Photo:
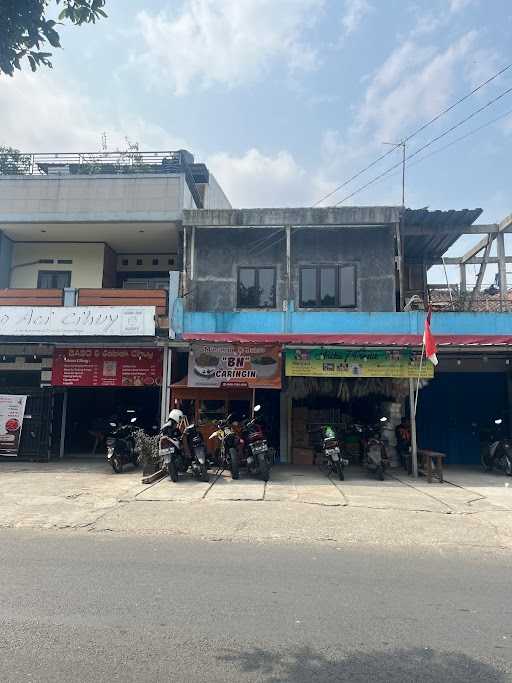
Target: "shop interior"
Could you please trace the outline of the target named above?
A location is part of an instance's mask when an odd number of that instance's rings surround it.
[[[132,415],[137,417],[137,425],[150,432],[154,425],[160,425],[160,389],[156,387],[113,387],[91,388],[74,387],[66,389],[68,393],[64,452],[65,456],[76,456],[105,457],[105,436],[108,431],[108,423],[111,417],[117,414],[123,414],[127,411],[134,411]]]

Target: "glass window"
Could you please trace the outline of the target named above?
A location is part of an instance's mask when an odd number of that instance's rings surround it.
[[[200,402],[199,417],[199,423],[203,424],[207,422],[214,422],[219,421],[226,416],[226,406],[224,400],[204,400]]]
[[[317,280],[317,268],[302,268],[300,271],[300,303],[301,307],[315,307],[317,304],[317,288],[316,284]]]
[[[246,268],[244,267],[239,269],[238,282],[238,307],[245,308],[273,308],[276,304],[275,290],[276,276],[276,272],[274,268]]]
[[[326,268],[324,267],[319,269],[320,271],[320,306],[325,307],[332,307],[336,306],[336,269],[333,267]]]
[[[354,307],[357,305],[356,296],[356,268],[352,265],[348,265],[344,266],[341,266],[339,270],[339,303],[340,307]]]
[[[38,274],[37,289],[62,289],[70,286],[71,282],[71,271],[39,271]]]

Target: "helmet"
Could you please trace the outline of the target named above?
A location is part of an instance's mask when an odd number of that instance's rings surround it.
[[[173,409],[169,414],[168,419],[169,421],[173,421],[177,423],[179,423],[184,417],[184,415],[182,411],[178,409]]]

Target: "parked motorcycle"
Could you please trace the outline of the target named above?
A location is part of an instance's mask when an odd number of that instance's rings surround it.
[[[212,433],[209,438],[211,440],[215,438],[219,440],[218,459],[218,464],[221,468],[230,470],[233,480],[239,479],[239,473],[240,467],[239,454],[240,440],[233,428],[233,415],[231,414],[217,423],[217,430]]]
[[[138,456],[134,434],[138,427],[136,427],[137,417],[133,416],[126,422],[120,418],[112,418],[109,424],[111,431],[106,440],[107,454],[107,460],[112,467],[115,473],[122,473],[125,464],[131,463],[136,468],[138,464]]]
[[[191,460],[191,466],[194,476],[198,479],[204,482],[209,482],[206,447],[201,433],[193,423],[185,428],[184,433],[184,437]]]
[[[190,469],[194,477],[203,481],[208,481],[208,476],[206,464],[206,450],[200,448],[200,444],[196,442],[194,447],[193,427],[187,436],[180,428],[184,416],[181,410],[173,409],[170,413],[167,421],[162,427],[159,442],[159,455],[168,472],[170,479],[174,482],[178,482],[180,473],[184,474]],[[184,437],[187,441],[187,447],[190,439],[191,448],[185,449]],[[198,435],[203,445],[202,438]]]
[[[488,447],[482,452],[481,459],[482,465],[485,471],[499,470],[504,472],[507,476],[512,476],[512,442],[502,434],[503,428],[503,421],[501,417],[494,420],[495,427],[494,432],[491,436],[491,442]]]
[[[380,425],[374,425],[363,427],[359,425],[355,428],[363,434],[362,445],[362,453],[361,464],[370,472],[374,473],[379,480],[384,480],[384,472],[390,465],[385,445],[380,433],[381,425],[387,421],[387,417],[380,417]]]
[[[322,460],[322,468],[327,470],[329,474],[332,473],[337,475],[340,481],[344,481],[344,467],[348,465],[349,461],[342,457],[341,448],[334,429],[329,425],[325,425],[321,427],[320,456]]]
[[[250,419],[245,419],[241,424],[241,446],[243,447],[242,454],[242,466],[246,466],[249,473],[255,473],[259,474],[262,480],[266,482],[269,480],[271,463],[269,449],[266,437],[262,426],[258,420],[258,415]],[[254,413],[259,413],[261,409],[261,405],[256,405],[253,410]]]

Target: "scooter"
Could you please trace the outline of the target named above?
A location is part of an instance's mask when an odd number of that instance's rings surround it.
[[[512,476],[512,444],[509,439],[501,436],[503,422],[502,418],[498,418],[493,421],[496,426],[495,434],[492,435],[491,442],[486,450],[482,451],[481,462],[485,471],[489,472],[493,470],[502,470],[507,476]],[[495,438],[500,435],[502,438]]]
[[[170,478],[173,482],[178,482],[178,476],[179,472],[186,472],[188,468],[188,460],[185,456],[182,445],[182,433],[179,428],[179,424],[183,418],[183,413],[175,408],[170,413],[167,422],[161,427],[158,449],[159,447],[159,456],[164,466],[167,470]]]
[[[326,468],[329,474],[334,473],[337,475],[340,481],[344,481],[344,467],[349,465],[349,461],[342,457],[341,449],[333,427],[329,425],[323,425],[321,431],[320,455],[322,460],[322,468]]]
[[[364,427],[356,426],[357,430],[363,433],[362,446],[362,453],[361,464],[370,472],[374,473],[379,480],[383,481],[385,471],[390,465],[385,445],[380,434],[380,425]],[[380,417],[380,423],[383,424],[387,421],[387,417]]]
[[[242,453],[242,465],[246,466],[249,474],[254,473],[259,474],[262,480],[266,482],[269,480],[271,464],[268,443],[263,428],[258,421],[258,415],[250,419],[244,420],[241,424],[241,438],[240,443],[243,448]],[[262,406],[258,405],[253,408],[253,413],[259,413]]]
[[[190,465],[193,473],[196,478],[204,482],[209,482],[206,447],[202,435],[195,425],[191,424],[185,428],[183,436],[191,459]]]
[[[233,428],[232,424],[233,420],[233,414],[229,414],[224,420],[217,422],[217,430],[210,434],[209,441],[215,438],[219,440],[218,459],[217,457],[219,467],[230,470],[233,481],[239,479],[240,466],[239,455],[240,440]]]
[[[138,453],[136,447],[134,435],[137,428],[135,424],[138,418],[134,416],[130,419],[128,424],[124,424],[119,420],[113,419],[108,423],[112,429],[111,434],[106,438],[107,456],[107,460],[112,467],[115,473],[122,473],[125,464],[131,463],[134,467],[138,467]]]

